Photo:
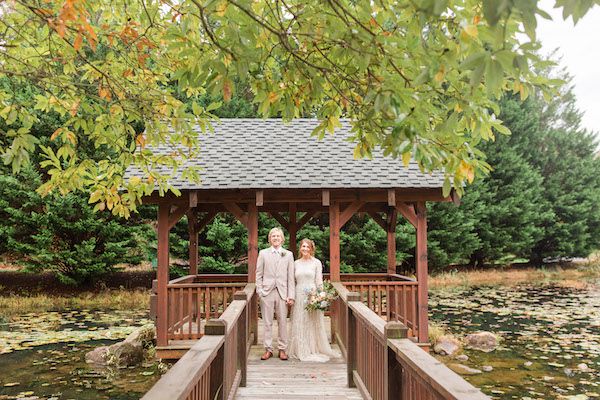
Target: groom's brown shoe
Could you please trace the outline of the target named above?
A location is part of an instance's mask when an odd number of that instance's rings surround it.
[[[282,360],[288,360],[288,357],[284,350],[280,350],[279,353],[279,358]]]
[[[261,356],[261,360],[267,360],[273,356],[273,353],[271,351],[267,351]]]

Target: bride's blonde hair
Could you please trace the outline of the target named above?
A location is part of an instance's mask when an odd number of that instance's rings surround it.
[[[315,253],[315,242],[307,238],[305,238],[301,240],[298,247],[298,257],[299,259],[302,258],[302,253],[301,255],[300,249],[305,242],[309,247],[310,250],[309,251],[310,255],[314,257]]]

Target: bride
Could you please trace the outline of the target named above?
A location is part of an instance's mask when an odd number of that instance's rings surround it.
[[[300,243],[300,254],[301,258],[295,261],[295,269],[296,289],[295,304],[291,317],[291,335],[288,350],[289,356],[303,361],[326,362],[331,357],[338,357],[331,347],[327,336],[323,311],[309,311],[305,309],[307,298],[307,293],[316,288],[323,286],[322,265],[320,261],[314,257],[315,249],[314,241],[304,238]]]

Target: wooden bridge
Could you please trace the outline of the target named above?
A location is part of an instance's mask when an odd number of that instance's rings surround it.
[[[262,335],[262,325],[252,323],[252,316],[256,311],[255,284],[248,283],[232,294],[232,284],[186,283],[171,282],[169,287],[183,286],[175,290],[173,312],[179,317],[170,321],[172,355],[184,351],[183,355],[143,398],[143,400],[250,399],[454,399],[474,400],[489,399],[484,394],[442,364],[416,343],[410,315],[407,311],[415,307],[405,280],[389,280],[387,284],[364,280],[375,278],[364,274],[352,277],[353,281],[333,283],[340,296],[334,303],[330,312],[330,331],[335,348],[340,350],[342,356],[325,363],[308,363],[291,360],[286,362],[273,358],[267,361],[259,361],[259,355],[263,350],[259,340]],[[218,318],[212,318],[213,314],[227,304]],[[211,299],[213,303],[197,302],[198,298]],[[198,340],[189,340],[198,336],[197,327],[203,332]],[[203,304],[199,310],[193,304]],[[347,287],[357,290],[350,292]]]
[[[153,400],[254,398],[316,398],[351,398],[359,396],[370,399],[481,399],[485,396],[428,354],[428,327],[427,202],[458,202],[454,192],[445,193],[443,172],[423,173],[413,161],[406,168],[401,160],[384,157],[380,151],[373,151],[372,158],[356,160],[353,156],[354,145],[346,139],[355,137],[350,121],[343,120],[335,135],[318,140],[311,134],[318,124],[316,120],[300,119],[284,125],[281,120],[224,119],[214,125],[215,135],[204,135],[197,129],[203,158],[188,161],[187,166],[201,167],[201,184],[190,183],[181,175],[174,174],[171,181],[180,196],[155,190],[142,198],[143,203],[158,204],[158,270],[151,302],[151,313],[157,323],[157,357],[180,359],[144,398]],[[332,342],[340,348],[343,358],[317,367],[308,364],[290,362],[274,369],[270,363],[259,363],[252,357],[259,334],[259,317],[254,285],[259,246],[259,216],[260,212],[268,214],[286,231],[290,250],[296,255],[297,232],[313,218],[323,215],[329,226],[329,259],[325,266],[340,295],[330,312]],[[220,213],[229,213],[246,227],[248,235],[248,275],[198,275],[198,233]],[[380,274],[341,274],[341,229],[357,213],[370,216],[385,232],[387,240],[387,272]],[[169,231],[186,215],[189,232],[189,276],[169,281]],[[397,275],[396,229],[399,216],[404,217],[415,229],[414,278]],[[130,167],[125,178],[149,178],[144,171]],[[166,146],[152,150],[168,159],[173,156],[173,148]],[[281,373],[282,385],[270,385],[275,373]]]

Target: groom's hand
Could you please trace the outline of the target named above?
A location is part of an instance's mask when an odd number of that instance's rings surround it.
[[[288,305],[293,306],[295,301],[293,300],[295,299],[288,299],[287,302]]]

